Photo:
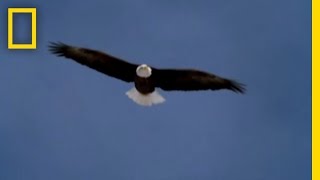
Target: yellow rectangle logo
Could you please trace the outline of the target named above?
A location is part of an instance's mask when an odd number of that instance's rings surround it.
[[[36,8],[8,8],[8,49],[36,49]],[[13,41],[13,14],[15,13],[31,13],[32,19],[32,39],[31,44],[14,44]]]

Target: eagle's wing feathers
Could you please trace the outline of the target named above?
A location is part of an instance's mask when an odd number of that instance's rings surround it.
[[[115,78],[128,82],[134,81],[137,65],[125,61],[109,55],[101,52],[89,49],[70,46],[63,43],[51,43],[49,46],[49,50],[53,53],[59,56],[64,56],[64,57],[72,59],[80,64],[85,65],[100,72]]]
[[[244,93],[245,90],[244,85],[233,80],[228,79],[220,77],[216,75],[207,73],[202,71],[188,69],[184,70],[168,69],[153,69],[152,74],[156,86],[164,90],[182,90],[186,91],[197,90],[211,90],[228,89],[238,93]]]

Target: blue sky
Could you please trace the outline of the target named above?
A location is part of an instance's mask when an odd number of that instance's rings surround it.
[[[140,180],[145,179],[162,180],[181,179],[226,180],[230,179],[249,180],[298,180],[311,179],[311,2],[302,0],[243,0],[217,1],[201,0],[193,1],[171,0],[94,0],[90,1],[78,0],[52,1],[13,0],[0,3],[0,180],[7,180],[95,179]],[[156,67],[197,68],[247,83],[247,94],[241,95],[226,91],[208,92],[160,92],[167,100],[165,104],[148,108],[138,106],[125,96],[125,92],[131,88],[132,84],[123,83],[75,63],[49,54],[46,47],[49,41],[61,41],[69,44],[102,50],[135,63],[145,63]],[[37,51],[21,51],[7,50],[7,17],[6,12],[8,7],[37,7],[38,15]],[[19,17],[16,24],[27,29],[17,29],[16,39],[29,40],[23,35],[30,31],[26,18]]]

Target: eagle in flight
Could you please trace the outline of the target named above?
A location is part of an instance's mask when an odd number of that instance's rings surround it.
[[[243,84],[230,79],[228,79],[206,72],[193,69],[160,69],[149,66],[145,64],[140,65],[131,63],[105,53],[91,49],[71,46],[60,42],[58,43],[50,43],[49,49],[53,54],[71,59],[81,64],[89,67],[107,75],[129,83],[133,82],[134,86],[131,90],[127,91],[126,95],[135,102],[140,105],[149,106],[156,104],[162,103],[166,100],[156,91],[156,87],[166,91],[186,91],[209,90],[216,90],[225,89],[233,91],[237,93],[244,93],[245,89]]]

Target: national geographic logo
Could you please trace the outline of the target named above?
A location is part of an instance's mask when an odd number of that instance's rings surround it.
[[[8,49],[36,49],[36,37],[37,32],[36,21],[37,20],[36,15],[36,8],[8,8]],[[29,44],[15,44],[13,41],[13,20],[14,22],[13,14],[15,14],[16,13],[22,13],[26,14],[30,13],[31,15],[31,24],[32,22],[31,28],[32,26],[31,35],[31,43]]]

